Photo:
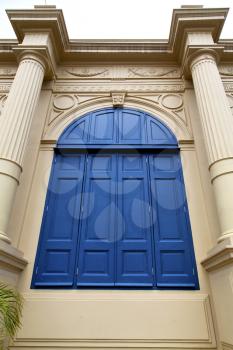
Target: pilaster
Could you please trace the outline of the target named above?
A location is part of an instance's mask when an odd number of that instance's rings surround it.
[[[11,241],[8,235],[7,231],[15,196],[20,179],[20,175],[23,169],[23,160],[31,125],[36,107],[38,102],[44,77],[51,79],[55,74],[57,59],[58,58],[54,38],[54,24],[51,21],[45,20],[43,28],[38,27],[38,20],[36,23],[31,21],[32,15],[36,18],[40,14],[47,19],[48,12],[52,11],[55,19],[59,17],[61,11],[57,11],[54,7],[44,12],[38,9],[31,11],[29,17],[25,18],[24,11],[12,11],[8,14],[19,39],[19,43],[12,48],[19,62],[18,68],[12,85],[1,117],[0,142],[0,194],[1,198],[0,205],[0,241],[1,245],[0,256],[0,268],[20,271],[25,267],[26,263],[22,253],[10,245]],[[18,268],[14,265],[17,260]]]
[[[210,50],[206,51],[200,50],[195,53],[195,57],[191,61],[190,65],[201,121],[209,162],[209,166],[211,178],[214,190],[219,217],[221,231],[219,241],[229,236],[233,235],[233,191],[231,191],[231,185],[233,182],[233,128],[232,117],[224,89],[216,63],[215,52]]]

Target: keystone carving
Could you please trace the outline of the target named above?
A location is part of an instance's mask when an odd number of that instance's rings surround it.
[[[111,92],[113,106],[115,107],[119,106],[123,106],[126,93],[124,92]]]

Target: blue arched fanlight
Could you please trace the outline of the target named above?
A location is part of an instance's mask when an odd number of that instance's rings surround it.
[[[142,111],[125,108],[109,108],[92,112],[78,119],[67,127],[60,137],[57,144],[59,148],[66,148],[71,146],[77,148],[87,148],[105,146],[112,148],[117,148],[131,146],[143,148],[155,147],[162,148],[174,148],[178,147],[176,138],[169,128],[166,126],[159,120]]]

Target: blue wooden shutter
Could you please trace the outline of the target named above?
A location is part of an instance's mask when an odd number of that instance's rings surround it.
[[[150,162],[151,185],[152,193],[152,202],[157,214],[157,218],[154,225],[155,245],[156,271],[157,287],[181,287],[194,288],[196,285],[196,270],[194,262],[194,257],[188,213],[180,160],[178,154],[161,152],[161,153],[149,156]]]
[[[140,286],[153,287],[152,262],[152,238],[150,216],[149,212],[150,208],[148,190],[148,180],[146,156],[138,154],[125,154],[118,157],[118,195],[117,228],[118,232],[116,244],[117,254],[117,268],[116,286]]]
[[[82,188],[84,161],[84,155],[62,155],[56,154],[54,160],[53,169],[51,175],[45,207],[43,221],[41,229],[41,237],[34,271],[33,284],[36,287],[42,286],[46,287],[53,286],[73,286],[76,247],[77,237],[77,226],[80,209],[80,196]]]
[[[83,213],[81,217],[82,224],[81,228],[78,267],[77,286],[114,286],[114,251],[115,237],[116,219],[115,215],[116,211],[115,205],[116,197],[116,156],[112,154],[96,154],[88,156],[87,168],[83,198]]]

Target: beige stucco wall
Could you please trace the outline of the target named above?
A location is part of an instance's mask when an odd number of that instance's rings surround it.
[[[72,345],[82,347],[86,346],[93,347],[116,346],[146,347],[204,348],[215,347],[218,335],[208,275],[200,263],[216,240],[217,222],[212,190],[206,166],[206,158],[193,88],[189,83],[187,89],[181,88],[179,93],[170,92],[167,86],[168,82],[171,90],[182,82],[179,80],[155,81],[157,88],[165,91],[144,93],[141,87],[149,85],[146,80],[140,79],[140,84],[126,80],[122,85],[126,91],[129,84],[140,91],[127,92],[125,99],[124,106],[143,109],[158,117],[173,130],[180,142],[182,163],[190,216],[200,287],[197,291],[134,291],[114,290],[109,291],[85,290],[36,290],[30,289],[32,273],[38,241],[53,153],[54,143],[66,125],[89,110],[112,106],[111,92],[90,94],[84,91],[77,94],[62,92],[53,92],[54,86],[45,82],[30,132],[30,137],[23,166],[24,170],[16,198],[10,228],[10,235],[14,243],[25,255],[29,263],[22,275],[18,286],[25,299],[23,326],[19,332],[14,348],[32,348],[36,345],[56,346],[57,342],[65,349]],[[62,90],[62,81],[57,81],[58,88]],[[75,86],[79,86],[79,81],[71,80]],[[94,83],[88,78],[86,84]],[[85,82],[81,82],[86,90]]]

